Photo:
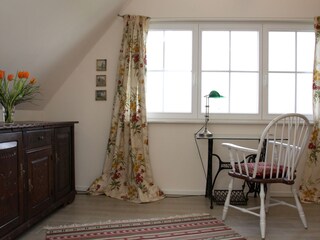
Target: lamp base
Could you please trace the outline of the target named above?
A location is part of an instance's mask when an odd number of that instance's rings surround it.
[[[200,138],[212,138],[213,136],[213,134],[209,131],[207,129],[205,130],[204,131],[197,134],[197,137]]]

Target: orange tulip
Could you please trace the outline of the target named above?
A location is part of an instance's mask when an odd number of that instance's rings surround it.
[[[3,79],[5,75],[5,71],[1,70],[0,71],[0,79]]]
[[[9,74],[7,78],[9,80],[7,81],[12,81],[14,79],[14,75],[13,74]]]
[[[29,72],[25,71],[24,74],[24,78],[28,79],[29,77]]]
[[[20,71],[19,73],[18,71],[18,78],[21,78],[19,79],[24,78],[24,72]]]

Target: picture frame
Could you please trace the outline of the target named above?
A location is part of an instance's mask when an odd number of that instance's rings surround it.
[[[106,101],[107,97],[107,93],[106,90],[96,90],[95,93],[95,100],[98,101]]]
[[[107,60],[105,59],[97,59],[96,62],[96,71],[106,71],[107,69]]]
[[[96,87],[106,87],[106,75],[96,75]]]

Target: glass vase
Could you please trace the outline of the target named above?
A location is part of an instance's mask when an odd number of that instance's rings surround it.
[[[6,123],[12,123],[14,122],[14,118],[15,108],[14,106],[10,107],[3,107],[3,121]]]

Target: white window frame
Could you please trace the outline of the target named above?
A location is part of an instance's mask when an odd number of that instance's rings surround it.
[[[198,60],[196,50],[197,52],[198,39],[197,34],[198,36],[197,24],[193,23],[178,23],[180,24],[169,22],[164,23],[153,23],[149,30],[175,30],[179,31],[188,30],[192,30],[193,35],[192,38],[193,43],[192,44],[193,49],[192,50],[192,100],[191,113],[147,113],[148,121],[159,121],[157,120],[174,122],[177,121],[193,121],[197,118],[197,114],[194,110],[198,107],[195,103],[197,97],[196,93],[197,89],[196,71],[197,73],[197,62]]]
[[[250,30],[259,32],[262,37],[262,28],[260,24],[249,24],[245,22],[241,23],[235,23],[225,22],[223,23],[213,23],[199,24],[199,35],[200,43],[201,44],[201,31],[205,30],[222,31],[250,31]],[[255,120],[260,120],[262,115],[261,114],[261,96],[260,99],[257,114],[244,114],[226,113],[228,114],[222,113],[210,113],[210,118],[218,120],[248,120],[246,119]],[[198,80],[199,78],[198,85],[198,96],[200,96],[198,103],[197,114],[198,118],[204,119],[204,113],[201,112],[201,98],[200,94],[201,90],[201,53],[199,50],[199,67]],[[259,97],[262,93],[262,86],[261,82],[262,72],[262,38],[261,36],[259,39],[259,84],[258,82],[259,88]],[[199,44],[199,49],[201,49],[201,45]]]
[[[298,22],[293,22],[289,23],[267,23],[263,24],[263,38],[266,43],[263,46],[263,73],[262,71],[263,77],[262,82],[263,86],[263,90],[262,94],[263,100],[263,106],[262,119],[265,119],[270,120],[277,116],[277,114],[269,114],[268,111],[268,71],[269,73],[268,64],[268,33],[271,31],[286,31],[291,32],[289,31],[302,32],[307,31],[307,32],[311,31],[314,32],[313,26],[312,22],[311,24],[302,23]],[[305,115],[309,118],[308,119],[312,121],[313,119],[313,115]],[[310,88],[312,87],[310,84]]]
[[[204,113],[201,113],[201,99],[204,96],[200,96],[201,88],[201,30],[224,30],[228,31],[239,30],[239,31],[252,30],[259,31],[260,35],[259,40],[259,100],[259,110],[258,114],[220,114],[218,113],[210,114],[210,119],[213,119],[217,122],[222,122],[239,123],[248,122],[252,123],[257,122],[264,122],[269,121],[275,117],[275,114],[268,114],[268,78],[268,31],[313,31],[313,22],[244,22],[233,22],[229,21],[223,22],[162,22],[151,22],[150,25],[149,30],[193,30],[193,49],[192,53],[193,57],[192,64],[192,113],[147,113],[148,122],[199,122],[204,120]],[[308,119],[312,120],[312,115],[307,115]]]

